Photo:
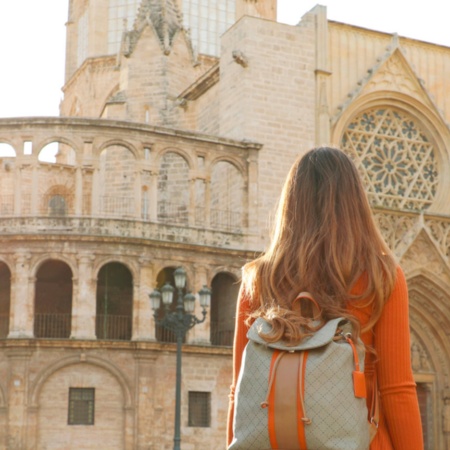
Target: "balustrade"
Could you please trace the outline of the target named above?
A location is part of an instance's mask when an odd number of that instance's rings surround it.
[[[96,333],[97,339],[108,340],[131,340],[132,320],[131,316],[127,315],[105,315],[101,314],[96,316]]]
[[[71,329],[71,314],[53,313],[36,313],[34,317],[34,336],[37,338],[69,338]]]

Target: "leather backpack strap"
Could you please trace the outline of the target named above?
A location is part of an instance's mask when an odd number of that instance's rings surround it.
[[[320,318],[322,310],[319,304],[314,298],[311,293],[307,292],[308,291],[303,291],[298,294],[295,299],[293,303],[300,300],[301,299],[306,299],[310,301],[313,305],[315,309],[315,313],[313,310],[314,317],[312,318],[316,319]]]
[[[374,376],[374,381],[373,386],[371,403],[370,418],[370,441],[372,442],[378,430],[379,420],[380,415],[379,406],[379,401],[378,386],[376,374]]]

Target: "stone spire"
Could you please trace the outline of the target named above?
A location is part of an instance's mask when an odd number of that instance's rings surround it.
[[[136,18],[133,29],[125,38],[126,45],[125,54],[131,54],[136,43],[143,29],[148,25],[152,26],[166,54],[170,53],[170,51],[174,38],[179,31],[183,29],[182,22],[182,17],[177,5],[176,0],[142,0]]]

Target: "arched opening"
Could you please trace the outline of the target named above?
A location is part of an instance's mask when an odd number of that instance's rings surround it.
[[[243,229],[243,179],[241,173],[230,163],[225,161],[221,161],[213,166],[211,177],[211,190],[210,221],[211,227],[228,231],[239,232]]]
[[[47,144],[40,151],[38,157],[38,161],[43,162],[73,166],[76,162],[76,153],[74,149],[69,145],[62,142],[55,141]]]
[[[6,338],[9,332],[10,301],[11,293],[11,273],[9,268],[4,262],[0,262],[0,339]]]
[[[72,272],[70,267],[66,263],[56,260],[48,260],[41,265],[36,275],[35,298],[34,333],[36,338],[69,338],[71,330],[72,290]]]
[[[167,152],[162,158],[158,178],[158,201],[157,205],[158,219],[161,222],[173,223],[187,225],[188,221],[190,191],[189,184],[189,167],[185,159],[181,156],[173,152]]]
[[[224,272],[217,274],[212,281],[211,314],[211,320],[210,337],[212,345],[225,346],[232,346],[234,333],[236,305],[240,285],[232,275]]]
[[[99,271],[97,283],[96,306],[96,333],[97,339],[122,340],[130,340],[132,332],[132,314],[133,292],[133,282],[132,275],[129,269],[121,263],[115,262],[104,265]]]

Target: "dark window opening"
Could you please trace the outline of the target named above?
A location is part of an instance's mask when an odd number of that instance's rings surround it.
[[[212,345],[221,346],[232,346],[234,336],[235,318],[236,304],[240,285],[236,281],[233,276],[227,273],[219,273],[214,278],[212,282],[211,315],[211,320],[210,337]]]
[[[10,303],[11,291],[11,273],[8,267],[4,262],[0,262],[0,339],[6,338],[8,334],[9,330]]]
[[[210,392],[200,392],[190,391],[189,394],[188,404],[189,402],[188,411],[188,427],[210,427],[211,421],[211,396]]]
[[[94,425],[95,405],[95,388],[69,388],[69,397],[68,420],[68,425]]]
[[[71,331],[72,289],[72,272],[69,266],[65,262],[54,260],[48,260],[42,264],[37,273],[36,279],[35,298],[34,333],[35,337],[40,338],[69,338]]]
[[[133,291],[133,282],[132,275],[128,268],[121,263],[113,262],[103,266],[99,272],[97,288],[96,323],[96,335],[98,339],[119,340],[130,340],[132,335],[132,313]]]

